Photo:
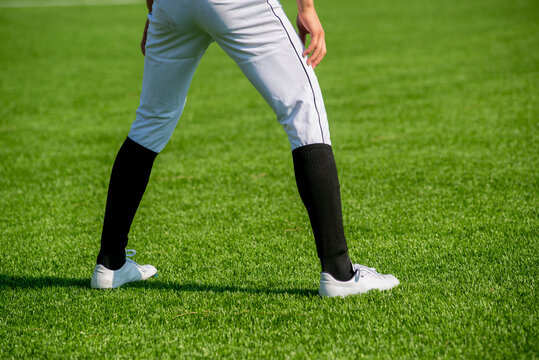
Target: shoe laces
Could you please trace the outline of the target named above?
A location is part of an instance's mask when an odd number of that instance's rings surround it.
[[[353,267],[354,271],[356,271],[356,276],[363,277],[367,276],[372,277],[379,278],[383,278],[382,274],[378,273],[375,268],[362,265],[358,264],[354,264]]]
[[[130,258],[136,255],[136,251],[132,249],[126,249],[126,257],[129,257],[125,260],[128,261],[133,265],[139,269],[142,270],[144,270],[143,266],[142,266]]]

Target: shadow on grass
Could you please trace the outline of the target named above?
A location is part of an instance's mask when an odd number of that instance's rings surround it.
[[[166,290],[172,290],[182,292],[203,292],[226,293],[226,292],[237,293],[268,294],[272,295],[284,294],[306,296],[318,296],[318,291],[311,289],[290,289],[243,287],[235,286],[187,283],[182,284],[167,282],[146,281],[127,284],[124,287]],[[24,276],[12,276],[0,274],[0,290],[13,289],[43,288],[46,287],[73,287],[86,288],[90,289],[90,278],[63,278],[51,276],[34,277]]]

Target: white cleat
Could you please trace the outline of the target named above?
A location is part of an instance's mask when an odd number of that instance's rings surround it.
[[[399,281],[394,275],[383,275],[377,272],[374,268],[370,268],[363,265],[355,264],[353,266],[354,276],[349,281],[339,281],[333,278],[329,273],[323,272],[321,274],[319,291],[319,295],[323,297],[337,297],[335,296],[345,297],[350,295],[366,293],[367,291],[375,289],[382,290],[388,290],[398,285]]]
[[[100,264],[95,266],[91,282],[91,287],[98,289],[107,289],[116,288],[128,283],[142,280],[146,280],[153,276],[157,276],[157,269],[151,265],[140,265],[129,258],[126,258],[126,262],[119,270],[110,270]],[[126,256],[130,257],[137,253],[133,250],[126,250]]]

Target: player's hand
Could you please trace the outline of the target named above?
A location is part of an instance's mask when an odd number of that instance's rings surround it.
[[[140,46],[141,48],[142,53],[145,57],[145,49],[147,37],[147,32],[149,24],[149,19],[147,19],[146,22],[142,38]]]
[[[305,46],[306,40],[306,35],[309,34],[311,39],[309,46],[303,53],[303,57],[310,55],[307,60],[307,64],[312,66],[314,70],[326,54],[325,34],[322,26],[314,8],[299,11],[296,21],[300,38]]]

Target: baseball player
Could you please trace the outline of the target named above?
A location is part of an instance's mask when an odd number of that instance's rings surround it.
[[[345,296],[362,293],[373,289],[388,290],[400,283],[393,275],[381,275],[375,269],[351,263],[343,228],[338,175],[332,150],[324,102],[314,70],[326,53],[324,33],[312,0],[297,0],[298,13],[297,20],[299,36],[285,14],[278,0],[147,0],[148,14],[141,46],[145,59],[141,98],[132,127],[114,162],[109,185],[100,249],[91,283],[92,288],[115,288],[129,282],[148,279],[158,272],[152,265],[139,265],[128,257],[133,254],[126,252],[129,229],[148,182],[155,157],[165,146],[171,136],[184,108],[188,88],[199,61],[210,44],[215,41],[237,64],[248,79],[269,104],[286,133],[290,142],[298,191],[309,216],[322,269],[319,290],[320,296]],[[311,37],[309,47],[304,48],[307,34]]]

